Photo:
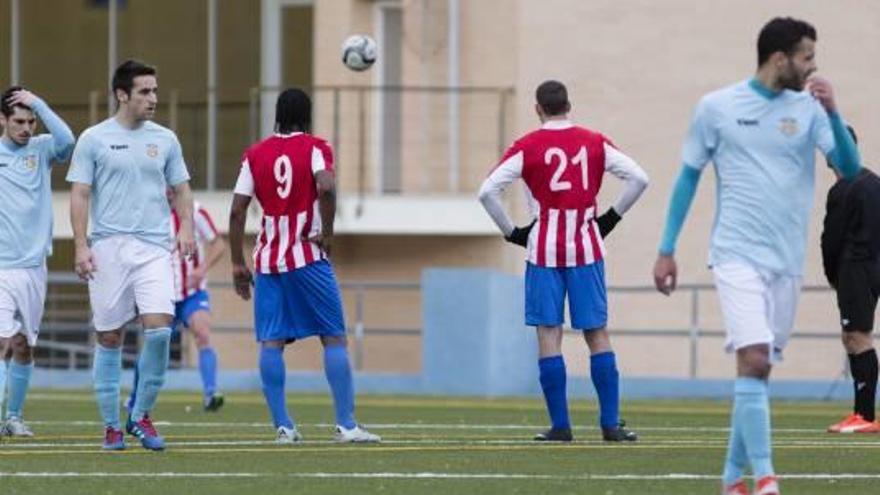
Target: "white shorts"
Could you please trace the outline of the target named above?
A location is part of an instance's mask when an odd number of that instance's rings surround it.
[[[114,330],[120,328],[139,314],[174,314],[174,296],[172,260],[171,253],[160,246],[143,241],[132,236],[122,235],[99,240],[90,248],[97,268],[89,282],[89,291],[95,329],[100,332]]]
[[[45,264],[37,267],[8,269],[0,269],[0,338],[9,338],[20,333],[26,337],[30,346],[35,346],[38,337],[40,324],[42,319],[47,288],[47,269]]]
[[[754,344],[770,344],[776,360],[781,359],[781,352],[788,342],[794,323],[803,277],[782,275],[757,268],[743,262],[729,262],[712,267],[727,334],[725,348],[729,352]]]

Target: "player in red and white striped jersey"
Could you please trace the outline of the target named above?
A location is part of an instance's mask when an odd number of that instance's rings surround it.
[[[542,127],[523,136],[511,146],[484,182],[479,193],[480,201],[508,241],[527,248],[526,279],[526,325],[538,327],[540,378],[552,427],[534,438],[543,441],[572,441],[565,389],[566,373],[561,351],[563,312],[566,294],[568,298],[572,328],[582,331],[591,353],[591,375],[600,401],[600,423],[605,441],[634,441],[637,435],[622,427],[618,413],[618,373],[615,358],[606,329],[607,315],[604,268],[605,249],[603,239],[641,195],[648,183],[648,176],[635,162],[620,151],[603,134],[572,124],[568,117],[570,106],[565,86],[556,81],[545,81],[536,90],[536,108]],[[501,193],[516,179],[524,180],[530,213],[534,219],[527,227],[515,227],[501,203]],[[623,191],[613,206],[600,216],[596,216],[598,195],[606,171],[626,182]]]
[[[250,287],[253,282],[256,337],[261,345],[259,362],[264,394],[277,432],[276,442],[293,443],[301,440],[301,436],[287,410],[284,392],[286,370],[283,358],[284,347],[289,343],[312,336],[319,336],[323,345],[325,372],[333,394],[336,416],[336,440],[342,442],[379,442],[379,438],[357,424],[354,417],[354,392],[339,287],[327,256],[330,250],[336,206],[332,151],[324,140],[310,134],[311,118],[311,100],[300,89],[288,89],[280,94],[276,106],[276,134],[253,145],[245,152],[231,210],[229,231],[236,292],[245,300],[250,299]],[[245,263],[242,249],[246,212],[253,196],[263,209],[260,232],[257,236],[253,259],[256,275],[255,281]]]
[[[196,241],[196,250],[190,258],[182,257],[177,249],[172,252],[172,260],[174,272],[174,287],[175,315],[171,327],[176,330],[180,324],[190,330],[194,337],[198,351],[198,364],[203,386],[203,406],[206,411],[216,411],[222,407],[225,401],[224,396],[217,391],[216,379],[218,367],[217,354],[210,342],[211,327],[210,298],[207,289],[207,273],[219,260],[225,251],[226,243],[220,235],[209,213],[198,202],[194,202],[193,211],[193,229]],[[173,238],[177,237],[181,222],[174,205],[174,189],[166,188],[166,195],[172,207],[172,218],[171,227]],[[128,403],[130,408],[134,403],[136,386],[138,375],[136,370],[135,383]]]

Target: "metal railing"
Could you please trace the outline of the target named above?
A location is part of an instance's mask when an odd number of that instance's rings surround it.
[[[89,366],[93,348],[86,286],[72,274],[52,272],[49,276],[50,288],[47,299],[47,308],[38,349],[65,354],[47,363],[44,355],[38,357],[38,364],[59,366],[63,363],[70,368]],[[347,332],[351,340],[354,368],[363,370],[365,359],[365,340],[372,336],[396,336],[421,337],[421,323],[416,321],[403,325],[368,324],[369,316],[368,297],[381,292],[404,291],[418,292],[422,289],[419,282],[386,282],[344,281],[339,283],[345,300],[352,307]],[[726,335],[722,328],[709,328],[703,324],[703,300],[706,293],[716,291],[711,284],[684,284],[677,287],[677,293],[688,299],[687,324],[679,327],[637,327],[614,326],[612,330],[615,337],[688,339],[688,376],[692,378],[699,376],[700,362],[699,343],[702,338],[722,338]],[[839,332],[800,328],[791,335],[792,340],[816,339],[821,340],[835,340],[840,338]],[[249,333],[253,331],[249,324],[215,320],[212,330],[217,333]],[[628,294],[655,294],[655,288],[648,286],[608,286],[609,297]],[[130,336],[126,362],[135,363],[139,332],[126,332]],[[233,287],[230,282],[212,282],[210,288],[216,291],[231,291]],[[805,293],[831,293],[830,289],[823,286],[807,286],[802,289]],[[181,366],[182,344],[178,345],[174,366]]]

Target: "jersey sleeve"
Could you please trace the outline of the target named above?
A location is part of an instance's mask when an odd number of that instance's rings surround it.
[[[704,97],[698,104],[693,115],[683,147],[682,154],[682,163],[701,171],[712,158],[718,145],[718,131],[714,108],[710,100]]]
[[[172,136],[172,141],[168,156],[166,160],[165,171],[165,177],[168,185],[175,186],[189,180],[190,176],[183,158],[181,146],[176,136]]]
[[[503,156],[500,162],[483,182],[478,195],[480,201],[489,215],[506,237],[513,231],[514,226],[501,201],[501,193],[515,180],[522,177],[524,158],[524,149],[516,142]]]
[[[73,152],[69,169],[66,178],[67,182],[76,183],[80,183],[88,185],[93,185],[95,169],[96,141],[88,132],[82,135],[76,144]]]
[[[217,238],[218,232],[211,216],[203,207],[199,206],[196,210],[194,216],[194,225],[198,235],[205,241],[210,242]]]
[[[818,101],[814,101],[815,111],[815,117],[813,120],[811,130],[812,138],[818,148],[822,151],[823,155],[829,155],[834,149],[836,144],[832,128],[829,117],[827,113]]]
[[[333,154],[331,146],[325,142],[319,141],[313,146],[311,156],[311,167],[313,175],[322,170],[334,173]]]
[[[233,193],[251,197],[255,194],[255,188],[254,179],[252,174],[247,153],[242,158],[242,163],[239,175]]]

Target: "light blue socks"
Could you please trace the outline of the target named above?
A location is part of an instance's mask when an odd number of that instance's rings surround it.
[[[5,396],[7,377],[7,363],[4,359],[0,359],[0,420],[4,419],[3,414],[3,408]]]
[[[216,353],[212,347],[206,347],[199,350],[198,364],[203,386],[204,399],[208,399],[214,395],[216,391],[217,359]]]
[[[23,407],[34,365],[33,362],[28,364],[19,364],[13,359],[9,362],[8,373],[8,380],[9,394],[6,418],[14,417],[23,418],[22,413]]]
[[[730,438],[723,476],[725,484],[731,484],[741,477],[747,460],[751,466],[754,477],[758,479],[774,473],[771,454],[771,436],[770,413],[767,381],[750,377],[739,377],[735,382],[735,390]]]
[[[135,401],[131,413],[131,419],[138,422],[143,416],[151,411],[155,405],[159,392],[164,383],[169,360],[171,329],[167,327],[144,330],[144,340],[137,365],[138,369],[138,380]]]
[[[119,404],[120,392],[121,364],[121,348],[106,348],[97,343],[93,359],[93,372],[94,388],[100,414],[106,426],[119,430],[120,426]]]

